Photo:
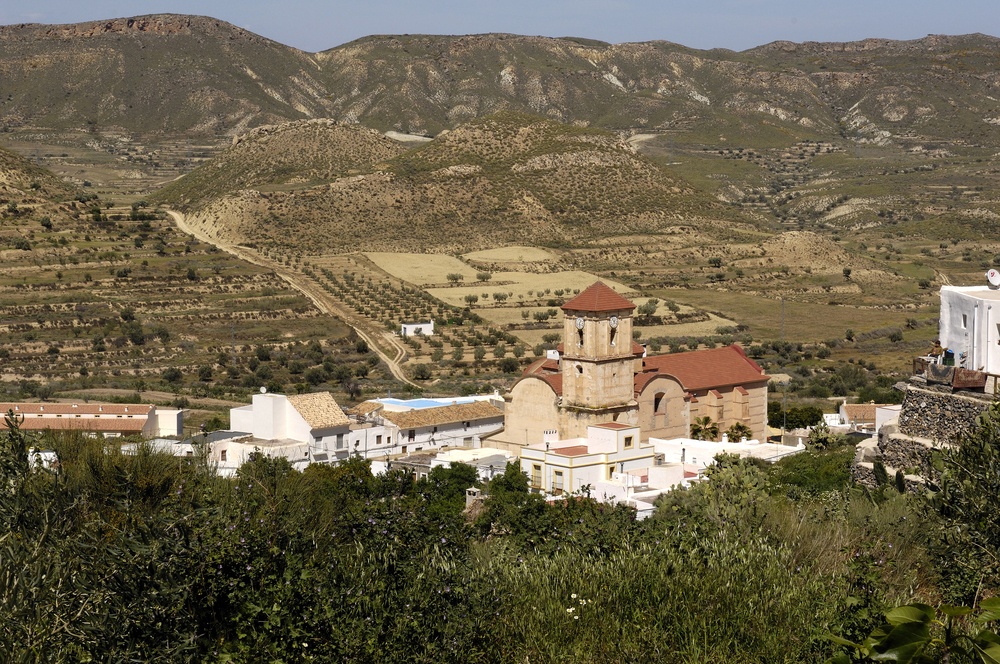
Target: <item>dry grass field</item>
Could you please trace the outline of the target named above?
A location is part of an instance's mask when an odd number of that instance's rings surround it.
[[[387,273],[399,279],[418,286],[448,283],[447,275],[452,274],[460,274],[465,282],[475,283],[477,270],[451,255],[441,254],[393,253],[385,252],[365,252],[365,256]]]
[[[482,299],[492,299],[494,293],[507,295],[507,302],[544,303],[549,299],[568,298],[599,280],[604,281],[607,285],[628,297],[635,294],[633,290],[621,283],[600,277],[591,273],[577,270],[541,274],[514,272],[494,272],[491,281],[474,284],[461,284],[453,287],[431,288],[427,291],[435,297],[455,306],[466,306],[466,296],[475,295]]]
[[[468,253],[462,257],[469,261],[489,263],[520,263],[524,262],[543,263],[558,261],[559,256],[543,248],[523,246],[510,246]]]
[[[908,316],[918,315],[922,318],[928,317],[928,311],[908,313],[904,311],[811,303],[786,300],[784,304],[784,319],[782,315],[782,303],[780,299],[735,292],[726,292],[703,289],[665,289],[659,292],[662,297],[713,311],[723,311],[739,323],[747,324],[755,338],[770,339],[785,339],[810,342],[832,339],[842,339],[848,329],[862,331],[901,325]]]

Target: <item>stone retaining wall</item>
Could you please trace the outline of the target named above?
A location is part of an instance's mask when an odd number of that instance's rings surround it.
[[[937,474],[932,465],[932,449],[903,435],[894,433],[884,437],[880,435],[879,449],[880,459],[885,466],[904,470],[909,473],[917,474],[929,479],[935,479]]]
[[[909,385],[907,390],[898,421],[900,434],[930,439],[937,444],[954,443],[975,426],[978,416],[994,402],[991,396],[962,393],[941,392]]]

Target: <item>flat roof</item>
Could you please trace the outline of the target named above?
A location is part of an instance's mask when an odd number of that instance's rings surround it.
[[[589,447],[586,445],[578,445],[576,446],[572,446],[561,448],[553,449],[548,452],[551,454],[560,455],[562,456],[573,457],[585,455],[589,453]]]

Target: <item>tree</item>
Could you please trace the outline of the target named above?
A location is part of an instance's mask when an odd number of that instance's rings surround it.
[[[485,271],[480,271],[476,274],[478,281],[483,282],[488,282],[492,277],[492,273]]]
[[[848,267],[844,267],[842,272],[845,279],[846,280],[850,280],[852,272],[852,269]]]
[[[506,373],[515,373],[518,369],[520,365],[516,358],[508,357],[503,359],[499,362],[499,366],[502,371]]]
[[[690,428],[691,432],[691,437],[697,440],[704,440],[713,441],[717,439],[719,435],[719,428],[717,423],[713,422],[709,416],[696,417],[693,421]]]
[[[943,471],[938,489],[932,496],[931,503],[937,513],[939,522],[936,549],[952,600],[968,604],[975,600],[983,583],[996,584],[1000,569],[1000,487],[1000,403],[995,403],[980,416],[976,427],[961,439],[959,445],[942,451]]]
[[[736,422],[727,429],[726,433],[730,441],[739,441],[744,437],[748,439],[752,436],[752,431],[749,426],[741,422]]]
[[[161,375],[164,380],[171,383],[175,383],[181,380],[183,375],[180,369],[176,367],[170,367],[165,369]]]
[[[478,302],[479,296],[475,294],[469,294],[463,297],[464,300],[470,307]]]
[[[653,298],[638,307],[637,312],[642,318],[649,318],[656,314],[659,304],[659,299]]]
[[[419,364],[414,368],[413,375],[415,380],[425,381],[430,379],[432,375],[430,367],[426,364]]]
[[[307,382],[315,386],[324,383],[328,378],[327,372],[321,367],[312,367],[306,371],[304,376]]]
[[[446,279],[451,283],[456,284],[459,282],[464,280],[464,276],[460,273],[450,273],[446,275]]]

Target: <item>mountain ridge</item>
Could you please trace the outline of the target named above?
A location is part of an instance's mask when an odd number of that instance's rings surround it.
[[[1000,39],[986,35],[932,35],[913,40],[866,39],[853,42],[774,42],[738,52],[722,48],[701,50],[662,40],[613,44],[591,39],[490,33],[475,35],[372,35],[311,54],[211,17],[171,14],[152,14],[71,24],[21,24],[0,26],[0,69],[8,94],[0,100],[0,116],[5,129],[48,128],[151,135],[184,134],[235,136],[257,126],[315,117],[358,123],[377,129],[432,135],[482,115],[508,110],[538,114],[564,122],[590,124],[618,130],[669,130],[757,115],[831,136],[841,130],[845,112],[865,95],[878,96],[901,76],[915,107],[926,97],[935,108],[952,101],[959,107],[985,107],[997,74],[991,64],[1000,53]],[[911,109],[900,119],[877,122],[879,130],[897,134],[921,128]],[[943,96],[938,89],[941,72],[954,79]],[[946,122],[935,125],[933,138],[949,138]],[[861,99],[868,121],[874,111]]]

